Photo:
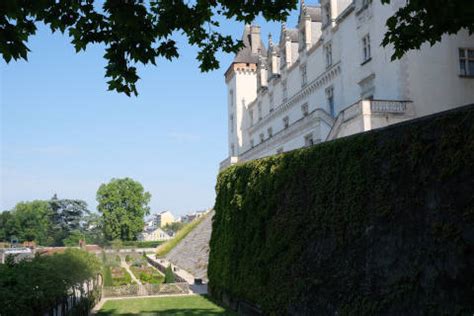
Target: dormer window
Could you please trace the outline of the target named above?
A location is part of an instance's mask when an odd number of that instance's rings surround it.
[[[304,29],[300,31],[299,36],[299,45],[300,51],[304,49],[305,49],[306,45],[305,38],[305,33]]]
[[[329,25],[331,22],[331,6],[329,2],[323,7],[323,9],[325,18],[324,25],[325,26]]]

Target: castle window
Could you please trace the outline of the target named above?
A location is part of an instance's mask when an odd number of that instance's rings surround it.
[[[274,99],[273,94],[272,92],[269,96],[270,110],[268,111],[273,112],[274,108]]]
[[[262,120],[262,107],[261,103],[258,103],[258,119],[259,121]]]
[[[254,119],[253,110],[249,110],[249,116],[250,122],[250,126],[253,126],[254,124]]]
[[[231,144],[231,156],[235,156],[235,148],[234,144]]]
[[[314,143],[313,138],[313,134],[311,133],[307,135],[306,135],[304,139],[305,141],[305,147],[308,147],[313,145]]]
[[[330,115],[334,117],[335,117],[335,113],[334,98],[334,87],[330,86],[332,87],[327,88],[326,91],[326,95],[329,111]]]
[[[308,104],[306,103],[302,105],[301,108],[302,113],[303,117],[307,116],[309,113]]]
[[[286,102],[288,98],[287,82],[286,81],[282,83],[283,102]]]
[[[271,127],[267,129],[268,136],[270,139],[273,135],[273,131]]]
[[[361,0],[361,10],[363,10],[367,8],[371,2],[371,0]]]
[[[301,74],[301,86],[304,87],[307,83],[307,69],[306,65],[302,65],[300,68]]]
[[[290,117],[286,116],[283,118],[284,129],[285,127],[285,129],[289,127],[289,118]]]
[[[253,138],[252,140],[251,138],[250,143],[251,148],[253,148],[255,146]]]
[[[332,64],[332,45],[333,44],[329,43],[325,45],[324,48],[326,63],[326,67],[330,67]]]
[[[459,48],[459,52],[460,70],[460,74],[461,76],[465,76],[474,77],[474,49]]]
[[[234,131],[234,116],[232,113],[230,116],[230,130],[232,134]]]
[[[368,62],[371,58],[371,52],[370,35],[368,34],[362,38],[362,45],[363,63]]]
[[[262,133],[261,132],[259,136],[260,138],[260,143],[264,142],[265,138],[264,139],[264,134]]]

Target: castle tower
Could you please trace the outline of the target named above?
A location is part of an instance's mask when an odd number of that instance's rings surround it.
[[[243,125],[245,109],[257,96],[257,71],[259,60],[259,56],[266,55],[265,47],[261,40],[260,31],[260,27],[254,26],[246,25],[244,31],[242,39],[244,46],[236,55],[232,63],[225,73],[225,79],[227,87],[228,99],[228,123],[229,128],[228,133],[229,157],[238,157],[242,150],[243,142],[242,138],[244,126]]]

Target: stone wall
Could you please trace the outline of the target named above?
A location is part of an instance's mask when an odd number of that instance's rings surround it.
[[[212,219],[214,215],[214,211],[210,211],[199,225],[184,238],[176,247],[172,249],[166,257],[168,261],[192,274],[195,278],[199,278],[206,282],[208,281],[207,272],[209,253],[209,244],[212,228]]]

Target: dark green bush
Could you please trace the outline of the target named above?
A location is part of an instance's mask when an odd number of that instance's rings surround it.
[[[104,282],[104,286],[113,286],[113,280],[111,272],[111,270],[110,266],[106,265],[103,266]]]
[[[168,266],[165,270],[165,276],[164,283],[173,283],[175,282],[175,278],[174,274],[170,265],[168,265]]]
[[[380,130],[362,134],[275,156],[230,167],[219,175],[216,189],[217,193],[208,272],[212,294],[217,298],[235,301],[243,300],[260,306],[265,313],[272,315],[461,315],[474,313],[474,122],[474,106],[457,110]]]

